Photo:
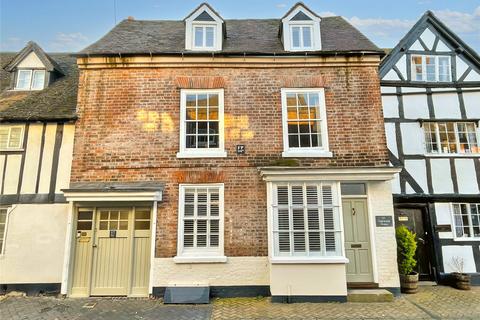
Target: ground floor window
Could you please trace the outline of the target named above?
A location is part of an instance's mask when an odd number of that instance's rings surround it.
[[[452,206],[453,218],[456,238],[480,238],[480,204],[474,203],[453,203]]]
[[[293,256],[300,257],[311,256],[315,257],[330,256],[342,256],[341,236],[340,209],[338,202],[337,187],[334,183],[307,183],[279,183],[274,185],[273,206],[274,256]]]
[[[179,210],[179,227],[178,256],[223,256],[223,184],[205,184],[203,185],[180,185]]]
[[[6,233],[7,213],[7,207],[0,207],[0,254],[3,254],[4,252],[4,246]]]

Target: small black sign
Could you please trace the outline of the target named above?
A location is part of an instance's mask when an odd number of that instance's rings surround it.
[[[109,235],[110,238],[116,238],[116,230],[110,230]]]
[[[379,227],[392,227],[393,225],[393,221],[392,216],[376,216],[376,226]]]
[[[236,152],[238,155],[245,154],[245,145],[237,145],[236,148]]]

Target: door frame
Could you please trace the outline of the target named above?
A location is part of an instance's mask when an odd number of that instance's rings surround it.
[[[419,209],[422,213],[422,219],[424,226],[424,230],[428,232],[428,240],[430,244],[428,250],[429,260],[431,264],[430,279],[425,281],[433,281],[438,282],[438,267],[436,251],[434,234],[435,230],[432,219],[430,215],[431,213],[430,208],[428,203],[406,203],[398,202],[394,204],[394,218],[395,216],[395,211],[403,209]]]
[[[150,263],[148,289],[146,296],[151,295],[153,290],[153,280],[155,245],[157,210],[157,201],[143,201],[141,202],[100,202],[70,203],[69,218],[69,223],[72,223],[67,228],[67,234],[65,255],[64,262],[64,270],[62,282],[62,288],[66,288],[65,293],[62,289],[62,293],[69,297],[72,291],[76,249],[76,229],[79,209],[86,208],[90,208],[93,210],[92,229],[92,245],[95,240],[96,234],[97,214],[99,208],[128,208],[132,215],[134,214],[134,207],[146,207],[150,208],[150,242],[151,246],[150,250],[149,263]],[[88,275],[88,293],[87,297],[91,297],[92,280],[93,278],[92,274],[94,265],[94,252],[92,249],[91,256],[90,271]],[[140,296],[131,294],[131,279],[132,270],[129,270],[128,279],[127,293],[126,297],[138,297]],[[133,217],[132,230],[129,230],[131,235],[134,233],[134,216]],[[133,264],[133,256],[131,251],[130,254],[130,263]],[[130,249],[132,252],[133,241],[133,237]]]
[[[369,233],[370,249],[370,255],[372,268],[373,282],[372,284],[364,283],[359,283],[362,288],[364,284],[364,286],[369,288],[378,286],[378,267],[376,261],[377,261],[376,250],[375,241],[376,243],[375,232],[375,227],[374,216],[372,211],[371,198],[369,195],[369,181],[348,181],[353,182],[364,183],[366,189],[365,195],[341,195],[341,201],[343,202],[344,199],[350,200],[351,199],[361,199],[366,200],[366,204],[367,208],[366,212],[367,216]],[[355,282],[349,283],[347,281],[347,286],[351,285],[352,287],[355,286]],[[343,205],[341,209],[343,210]],[[344,228],[344,224],[342,227]],[[343,217],[343,211],[342,215]]]

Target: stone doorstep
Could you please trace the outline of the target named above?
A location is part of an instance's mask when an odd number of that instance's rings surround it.
[[[348,290],[347,301],[350,302],[370,303],[379,302],[391,302],[395,299],[393,295],[390,291],[383,289],[352,289]]]

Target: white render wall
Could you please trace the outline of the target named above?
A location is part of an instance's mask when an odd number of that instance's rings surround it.
[[[369,214],[371,214],[371,222],[370,227],[373,228],[373,238],[371,241],[375,244],[374,256],[376,263],[377,274],[379,287],[399,287],[399,276],[397,266],[397,250],[394,227],[376,227],[375,222],[375,216],[391,216],[393,221],[395,221],[394,216],[392,191],[391,190],[391,181],[382,181],[378,182],[368,182],[368,198]]]
[[[162,287],[176,285],[198,285],[221,286],[231,286],[240,285],[244,286],[255,285],[270,285],[269,270],[269,264],[268,257],[228,257],[226,263],[203,263],[179,264],[174,262],[172,258],[155,258],[153,268],[153,287]]]
[[[8,215],[4,252],[0,257],[0,284],[27,283],[61,283],[68,210],[68,204],[22,204],[12,206]]]

